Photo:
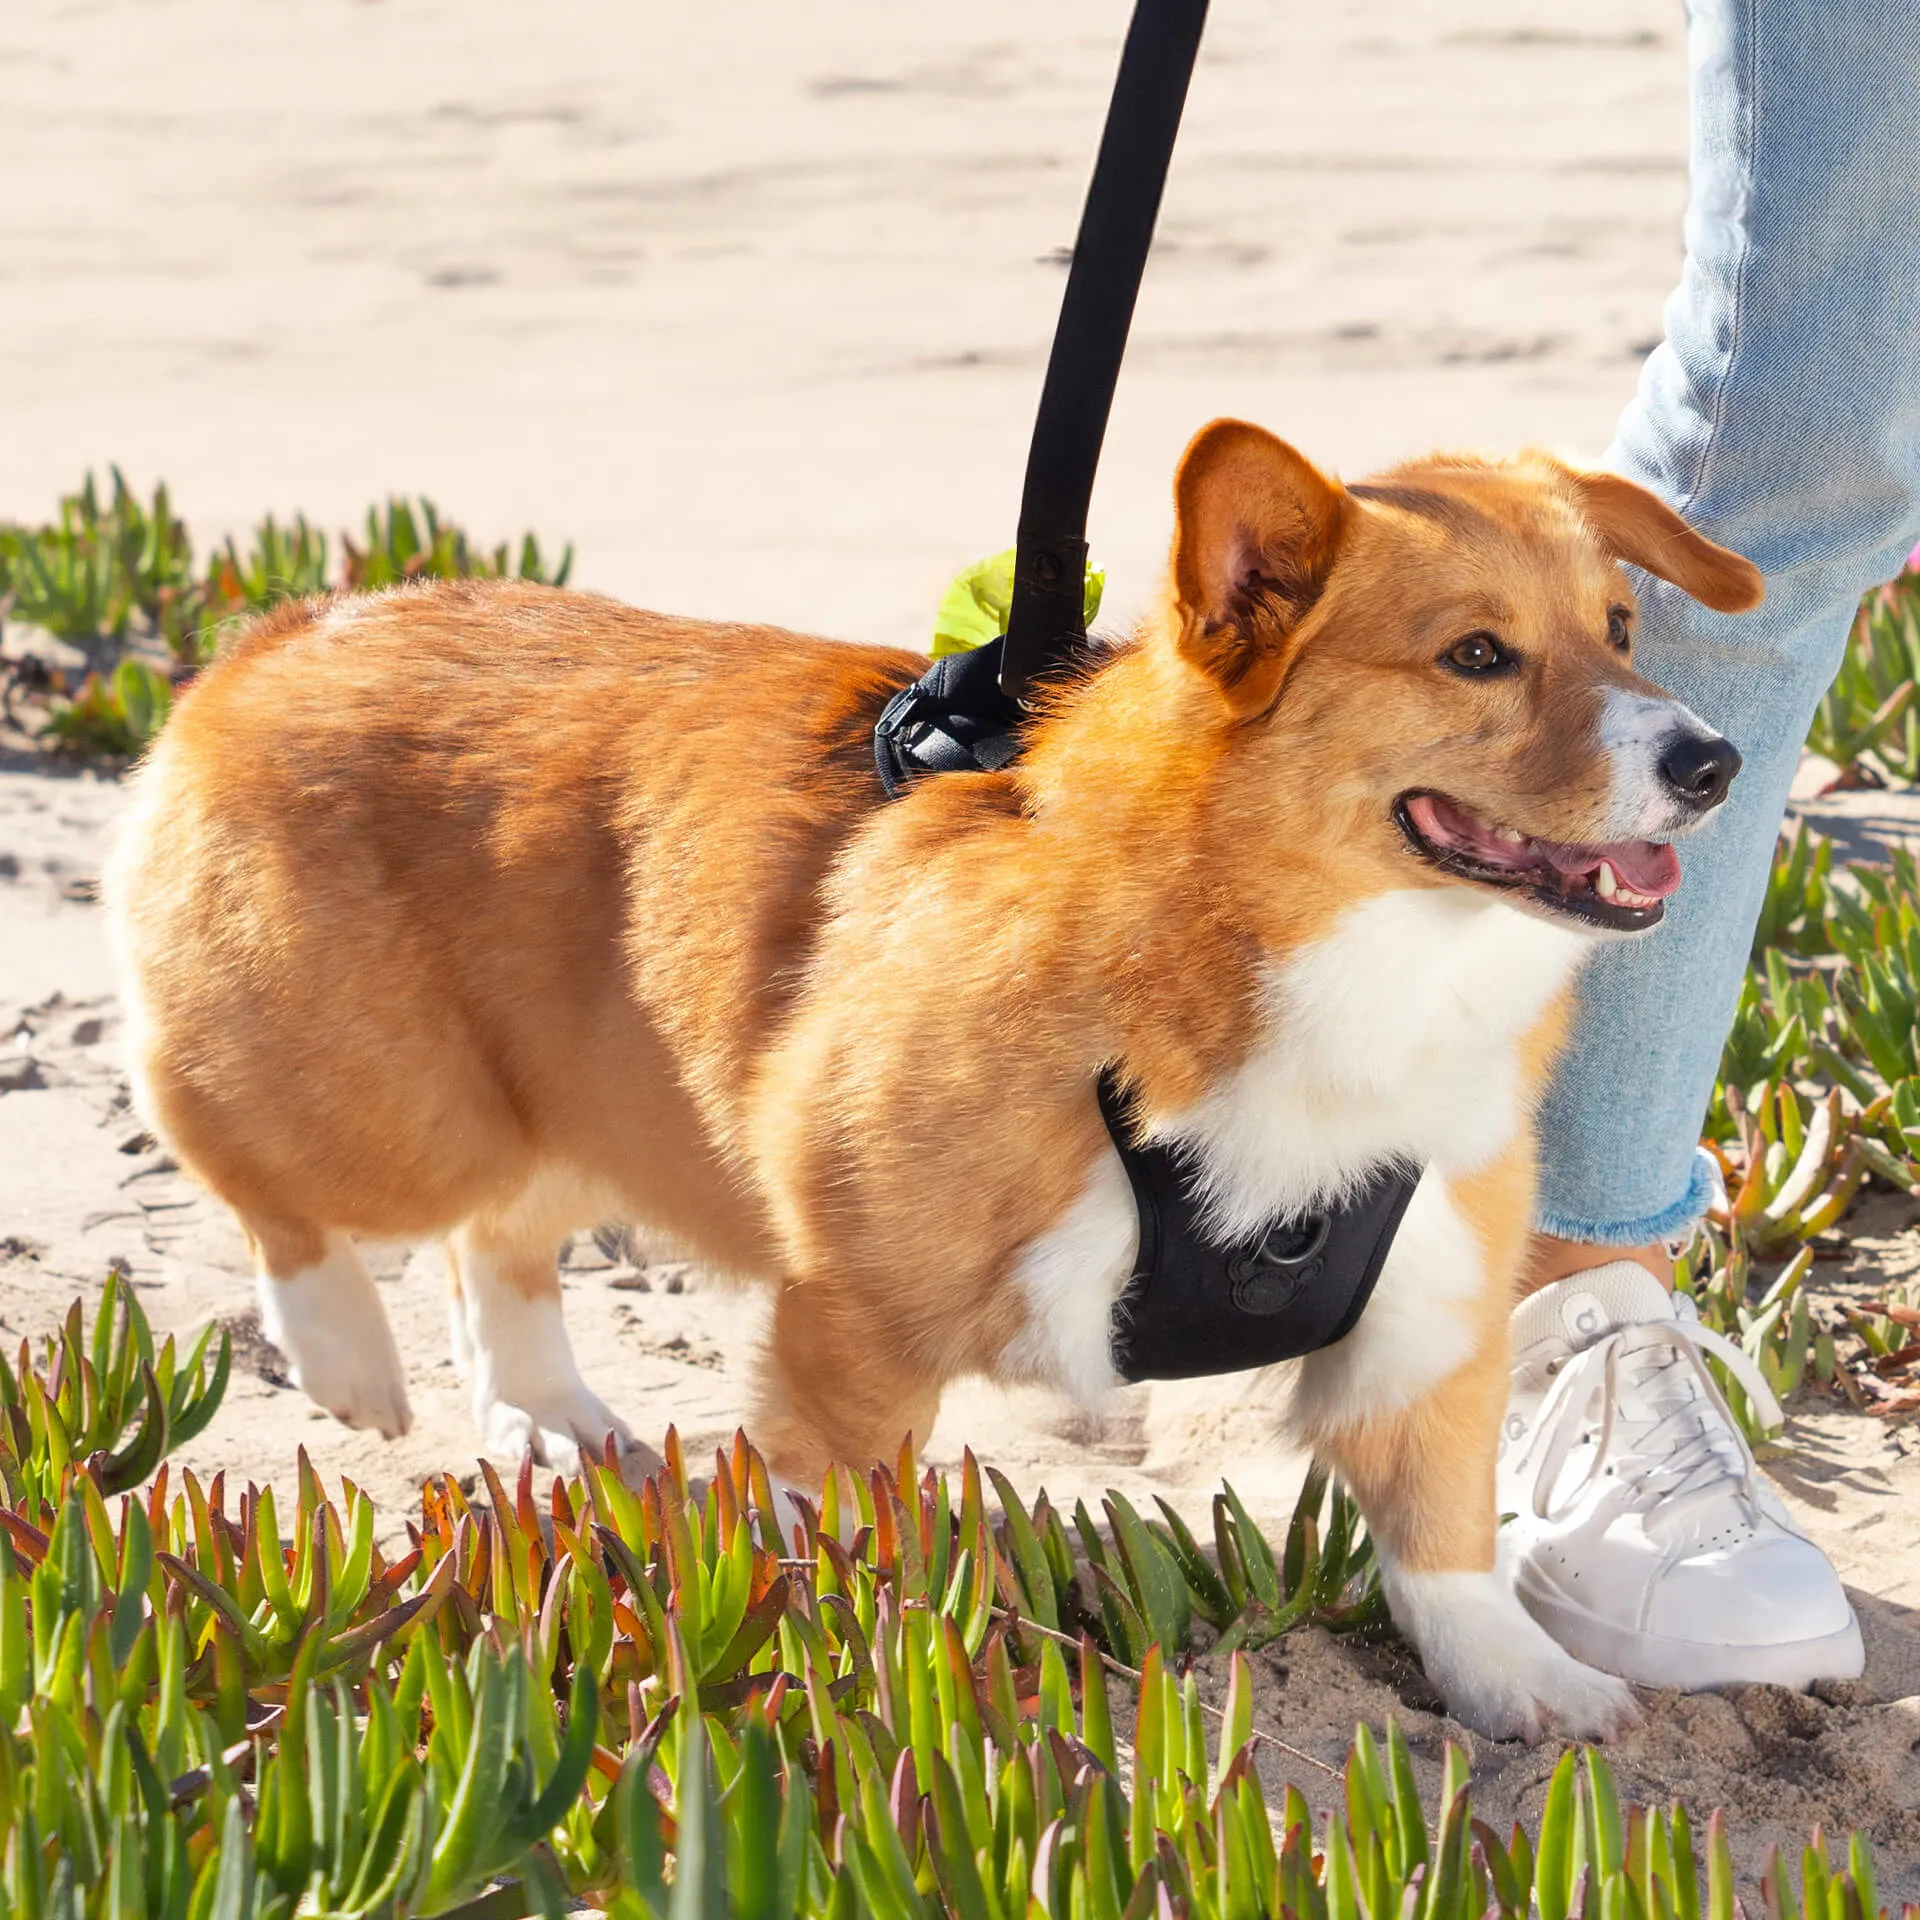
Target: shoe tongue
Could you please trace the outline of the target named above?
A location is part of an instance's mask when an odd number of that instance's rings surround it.
[[[1532,1295],[1516,1310],[1511,1327],[1515,1352],[1523,1352],[1542,1338],[1553,1337],[1579,1350],[1622,1326],[1652,1322],[1672,1322],[1677,1316],[1672,1293],[1637,1262],[1623,1259],[1569,1275]]]
[[[1622,1260],[1567,1276],[1523,1302],[1511,1321],[1515,1353],[1537,1392],[1547,1391],[1555,1360],[1577,1354],[1622,1329],[1644,1329],[1637,1339],[1631,1330],[1621,1339],[1620,1364],[1612,1378],[1612,1431],[1623,1491],[1638,1487],[1650,1498],[1648,1526],[1666,1536],[1702,1525],[1692,1506],[1671,1496],[1740,1478],[1745,1449],[1700,1385],[1700,1374],[1678,1352],[1685,1338],[1661,1333],[1692,1316],[1691,1302],[1683,1304],[1638,1262]],[[1639,1454],[1639,1440],[1657,1431],[1661,1437],[1653,1454]],[[1569,1405],[1562,1417],[1587,1418],[1582,1409]],[[1714,1525],[1722,1530],[1726,1515],[1716,1506]],[[1689,1423],[1669,1423],[1671,1415],[1689,1414]],[[1565,1471],[1573,1475],[1583,1470],[1571,1459]]]

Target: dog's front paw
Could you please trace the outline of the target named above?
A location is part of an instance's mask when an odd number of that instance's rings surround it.
[[[1442,1676],[1428,1663],[1429,1675],[1439,1687],[1453,1717],[1483,1736],[1497,1740],[1520,1739],[1531,1745],[1550,1737],[1572,1740],[1609,1740],[1638,1723],[1639,1712],[1628,1684],[1585,1665],[1540,1634],[1541,1646],[1508,1649],[1500,1662]]]
[[[538,1461],[568,1475],[579,1472],[583,1453],[599,1458],[610,1434],[622,1450],[635,1446],[629,1429],[583,1381],[565,1330],[558,1287],[529,1289],[525,1273],[511,1280],[495,1258],[466,1244],[457,1254],[460,1288],[456,1303],[465,1309],[465,1357],[471,1369],[474,1415],[489,1453],[516,1459],[530,1451]],[[454,1335],[456,1362],[462,1355],[457,1312]]]
[[[374,1430],[390,1441],[408,1434],[412,1424],[410,1402],[398,1357],[389,1340],[386,1354],[371,1354],[338,1341],[307,1342],[298,1353],[288,1353],[292,1379],[313,1400],[349,1428]]]
[[[1400,1572],[1390,1582],[1389,1595],[1396,1621],[1419,1648],[1425,1669],[1454,1717],[1473,1730],[1492,1739],[1607,1739],[1630,1729],[1640,1717],[1632,1692],[1625,1682],[1582,1664],[1553,1641],[1494,1573],[1415,1574]]]
[[[827,1534],[822,1506],[820,1484],[816,1481],[805,1491],[772,1469],[773,1510],[772,1519],[784,1545],[791,1547],[797,1543],[804,1554],[807,1535],[807,1514],[811,1514],[820,1534]],[[837,1525],[831,1534],[842,1547],[852,1547],[860,1526],[859,1511],[855,1501],[845,1492],[846,1480],[842,1473],[842,1491],[837,1510]]]

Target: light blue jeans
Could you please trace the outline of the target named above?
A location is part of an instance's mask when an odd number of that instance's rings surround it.
[[[1682,847],[1684,881],[1662,927],[1643,939],[1603,947],[1582,975],[1576,1033],[1542,1111],[1541,1227],[1559,1237],[1627,1247],[1675,1236],[1703,1213],[1712,1188],[1697,1138],[1743,974],[1796,759],[1817,703],[1839,665],[1857,598],[1895,573],[1920,534],[1920,7],[1915,0],[1695,0],[1689,10],[1691,181],[1684,273],[1607,463],[1653,489],[1706,534],[1754,560],[1767,578],[1767,603],[1752,616],[1716,616],[1662,583],[1642,578],[1637,667],[1722,730],[1746,757],[1730,799],[1709,827]]]

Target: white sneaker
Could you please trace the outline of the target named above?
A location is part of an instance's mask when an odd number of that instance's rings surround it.
[[[1818,1679],[1858,1676],[1865,1662],[1860,1630],[1840,1581],[1824,1554],[1798,1531],[1758,1468],[1704,1362],[1706,1352],[1719,1357],[1769,1420],[1780,1411],[1759,1370],[1735,1344],[1701,1326],[1690,1299],[1671,1294],[1636,1262],[1619,1261],[1567,1277],[1523,1301],[1512,1317],[1514,1367],[1497,1471],[1503,1560],[1527,1609],[1560,1644],[1584,1662],[1641,1684],[1690,1690],[1761,1682],[1801,1688]]]

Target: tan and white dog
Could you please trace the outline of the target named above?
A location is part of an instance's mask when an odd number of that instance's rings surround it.
[[[1561,1034],[1569,982],[1594,931],[1650,926],[1679,876],[1669,841],[1720,799],[1738,759],[1701,721],[1633,672],[1627,560],[1728,612],[1758,603],[1759,575],[1629,483],[1530,455],[1510,464],[1440,457],[1347,490],[1257,427],[1215,422],[1181,462],[1169,593],[1136,635],[1054,690],[1010,771],[937,777],[883,802],[868,737],[885,699],[925,667],[917,655],[639,612],[593,597],[504,582],[430,585],[284,607],[254,624],[186,696],[145,768],[109,887],[126,964],[138,1101],[187,1166],[235,1209],[257,1256],[262,1320],[308,1393],[346,1422],[401,1434],[410,1420],[402,1364],[353,1236],[445,1239],[455,1277],[454,1337],[487,1444],[565,1461],[622,1427],[580,1379],[563,1329],[554,1249],[569,1229],[624,1216],[778,1290],[754,1431],[777,1473],[805,1485],[832,1460],[864,1465],[930,1425],[944,1381],[969,1373],[1052,1382],[1090,1399],[1111,1385],[1110,1311],[1133,1263],[1136,1209],[1095,1100],[1103,1067],[1122,1074],[1146,1132],[1197,1153],[1214,1217],[1243,1230],[1320,1201],[1394,1155],[1426,1169],[1373,1300],[1354,1334],[1298,1365],[1293,1424],[1354,1486],[1382,1555],[1393,1609],[1454,1712],[1488,1734],[1601,1734],[1632,1713],[1629,1692],[1554,1646],[1497,1576],[1494,1459],[1507,1382],[1506,1327],[1532,1204],[1531,1103]]]

